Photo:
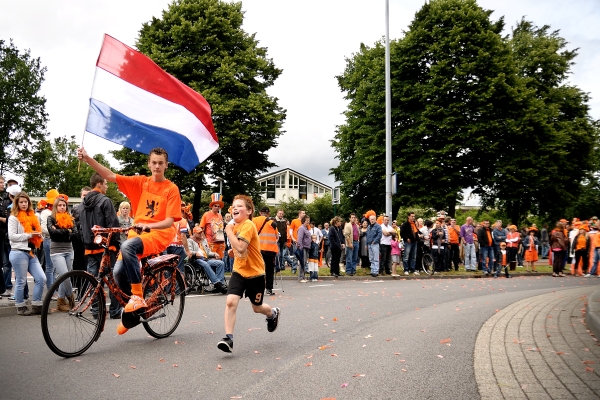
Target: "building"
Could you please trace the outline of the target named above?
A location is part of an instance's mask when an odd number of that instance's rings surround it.
[[[291,198],[303,200],[305,204],[310,204],[317,198],[322,197],[326,194],[331,195],[333,188],[288,168],[282,170],[271,172],[259,177],[257,181],[262,190],[262,199],[270,206],[275,206],[279,204],[283,201],[287,201]]]

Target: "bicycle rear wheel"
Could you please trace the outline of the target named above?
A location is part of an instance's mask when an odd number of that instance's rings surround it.
[[[434,263],[432,255],[428,253],[424,253],[422,259],[422,268],[424,272],[428,275],[431,275],[434,271]]]
[[[152,321],[143,322],[144,329],[152,336],[156,338],[164,338],[169,336],[175,331],[181,320],[185,303],[185,285],[182,276],[171,266],[156,267],[151,275],[148,275],[143,278],[142,285],[144,296],[148,303],[152,303],[149,299],[154,295],[158,301],[153,305],[159,309],[151,313],[153,315],[143,315]],[[166,285],[162,282],[166,280],[170,282]],[[151,310],[153,306],[149,304]]]
[[[88,349],[99,337],[103,328],[106,315],[106,309],[104,291],[98,288],[98,281],[89,273],[79,270],[73,270],[62,275],[57,279],[49,290],[44,300],[42,308],[41,325],[44,339],[49,348],[56,354],[62,357],[72,357],[80,355]],[[58,290],[59,286],[69,280],[73,288],[74,304],[69,312],[62,312],[51,308],[51,294]],[[92,308],[94,309],[95,318],[92,312]]]

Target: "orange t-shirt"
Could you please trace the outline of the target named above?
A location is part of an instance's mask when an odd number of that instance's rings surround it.
[[[449,240],[451,244],[458,244],[459,242],[459,232],[457,228],[456,227],[448,226]]]
[[[211,211],[207,211],[202,217],[200,223],[200,227],[204,229],[205,233],[208,243],[219,243],[224,242],[224,222],[221,214],[218,213],[216,214]]]
[[[416,233],[418,230],[416,225],[415,222],[410,222],[412,231],[414,232],[412,233]]]
[[[296,241],[298,237],[297,238],[297,233],[300,226],[302,226],[302,224],[301,220],[297,218],[291,221],[289,228],[292,229],[293,240]]]
[[[486,229],[486,233],[488,238],[488,245],[491,246],[493,245],[493,242],[490,230]]]
[[[260,276],[265,274],[265,266],[263,258],[260,251],[260,244],[258,234],[256,227],[252,221],[248,219],[240,224],[235,224],[233,228],[234,235],[240,240],[242,240],[248,243],[248,247],[244,253],[239,253],[234,248],[234,263],[233,270],[238,273],[245,278],[250,278]]]
[[[579,250],[586,249],[587,241],[587,239],[585,235],[579,235],[577,239],[576,250]]]
[[[135,224],[160,222],[170,217],[177,221],[181,220],[181,212],[180,207],[181,199],[178,187],[167,179],[161,182],[154,182],[151,177],[141,176],[128,176],[116,175],[116,182],[120,190],[130,200],[132,213]],[[143,256],[160,253],[168,247],[175,235],[176,229],[174,225],[164,229],[154,229],[148,233],[142,233],[140,236],[144,245]],[[134,230],[129,230],[129,238],[137,236]]]

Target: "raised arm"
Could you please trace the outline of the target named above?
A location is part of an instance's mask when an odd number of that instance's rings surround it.
[[[78,149],[78,159],[84,161],[106,180],[112,182],[116,182],[116,174],[108,168],[102,165],[90,156],[87,153],[83,147]]]

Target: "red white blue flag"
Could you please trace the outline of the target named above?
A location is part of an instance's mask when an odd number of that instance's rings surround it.
[[[164,71],[148,57],[106,34],[97,62],[86,131],[128,148],[147,154],[153,147],[162,147],[169,153],[169,161],[189,172],[218,149],[218,140],[213,125],[210,106],[203,96]]]

